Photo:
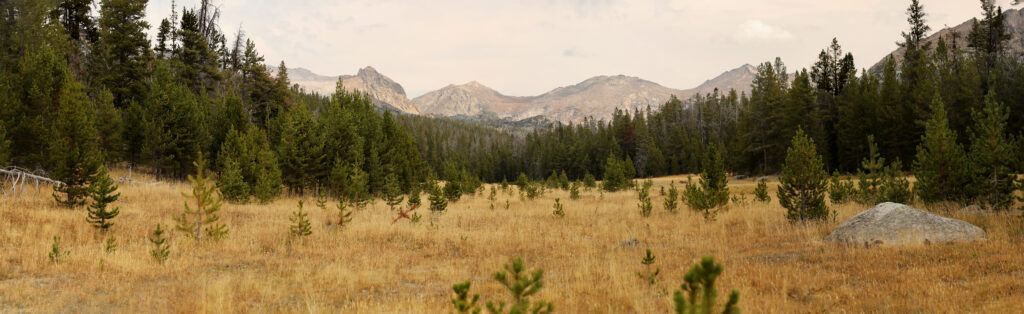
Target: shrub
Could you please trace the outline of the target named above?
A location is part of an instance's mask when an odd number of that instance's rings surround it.
[[[691,267],[684,277],[685,282],[681,285],[680,290],[675,291],[673,297],[675,305],[675,312],[679,314],[708,314],[715,313],[714,310],[717,294],[715,282],[724,268],[719,264],[715,263],[712,256],[704,256],[700,262]],[[738,314],[739,310],[737,306],[739,295],[738,290],[732,290],[722,312],[726,314]]]
[[[802,129],[798,129],[788,150],[782,170],[777,194],[781,205],[788,210],[786,216],[790,221],[802,221],[810,219],[824,219],[829,217],[830,212],[825,201],[825,195],[827,177],[821,157],[817,153],[813,140],[807,137]]]

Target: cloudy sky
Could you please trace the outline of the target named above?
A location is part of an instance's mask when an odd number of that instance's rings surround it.
[[[810,66],[821,49],[837,36],[844,49],[853,53],[860,68],[868,67],[892,50],[906,26],[905,8],[910,1],[878,0],[836,1],[808,0],[476,0],[290,0],[213,0],[222,10],[221,26],[232,35],[240,26],[273,66],[284,60],[289,67],[303,67],[324,75],[354,74],[359,68],[370,65],[403,85],[411,98],[446,85],[476,80],[506,94],[520,96],[540,94],[556,87],[574,84],[593,76],[623,74],[647,79],[672,88],[691,88],[729,69],[782,57],[791,70]],[[979,2],[974,0],[922,0],[933,30],[956,25],[979,14]],[[171,0],[150,0],[147,16],[153,26],[170,14]],[[178,6],[193,7],[199,0],[177,0]],[[1010,0],[996,1],[1007,9]]]

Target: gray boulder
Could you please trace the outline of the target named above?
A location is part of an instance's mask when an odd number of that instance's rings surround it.
[[[985,240],[985,232],[978,227],[966,222],[937,215],[897,203],[886,202],[860,213],[845,221],[824,240],[828,242],[835,242],[868,247],[880,245],[885,246],[897,246],[946,243],[951,242],[968,242]]]

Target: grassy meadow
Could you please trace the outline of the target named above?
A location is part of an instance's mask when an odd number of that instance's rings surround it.
[[[897,248],[855,248],[826,243],[821,240],[841,222],[868,207],[853,203],[837,206],[838,220],[822,223],[788,224],[774,194],[777,182],[771,182],[772,203],[753,202],[753,180],[730,180],[732,194],[745,193],[747,204],[731,204],[712,222],[682,206],[676,215],[663,210],[659,187],[687,177],[656,178],[651,193],[656,208],[650,218],[641,217],[635,191],[608,193],[586,190],[580,200],[569,200],[568,191],[552,190],[536,200],[521,200],[518,193],[499,192],[492,211],[486,193],[465,197],[442,214],[433,215],[424,207],[416,210],[424,219],[415,225],[406,220],[391,223],[395,216],[381,200],[354,214],[352,223],[341,230],[326,223],[337,218],[332,201],[327,212],[316,207],[312,198],[305,200],[314,234],[302,240],[289,240],[288,229],[299,199],[289,196],[265,205],[225,203],[220,218],[231,230],[226,240],[197,242],[174,230],[172,216],[181,214],[188,184],[121,184],[120,214],[109,234],[101,234],[85,222],[86,210],[58,208],[47,189],[34,196],[28,189],[21,198],[0,198],[0,312],[171,312],[204,313],[268,312],[439,313],[451,311],[452,284],[470,279],[483,300],[508,300],[508,293],[490,276],[512,257],[521,256],[528,267],[545,269],[544,287],[536,298],[553,301],[557,312],[600,313],[664,313],[672,310],[671,292],[679,288],[684,272],[703,255],[711,255],[726,268],[717,283],[720,304],[732,288],[740,291],[740,310],[750,313],[880,312],[885,313],[1007,313],[1021,310],[1024,298],[1024,228],[1016,213],[985,213],[935,210],[942,215],[965,220],[986,229],[988,242]],[[169,232],[171,256],[162,266],[149,255],[153,246],[147,239],[158,222]],[[646,247],[652,250],[662,274],[653,287],[637,276]],[[61,236],[62,249],[71,252],[63,263],[53,264],[48,257],[54,236]],[[554,198],[560,198],[567,214],[563,219],[552,216]],[[110,235],[120,244],[115,253],[104,253],[103,244]],[[640,244],[626,248],[619,244],[634,237]]]

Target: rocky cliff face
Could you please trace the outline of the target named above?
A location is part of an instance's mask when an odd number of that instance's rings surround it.
[[[294,68],[288,69],[289,78],[292,82],[309,91],[318,93],[322,95],[329,95],[335,92],[337,81],[339,77],[343,80],[343,87],[349,91],[356,91],[367,94],[377,107],[410,114],[421,114],[420,110],[409,100],[402,86],[388,77],[380,73],[370,65],[359,70],[356,75],[334,76],[325,76],[316,74],[304,68]],[[271,72],[277,72],[274,67]]]

